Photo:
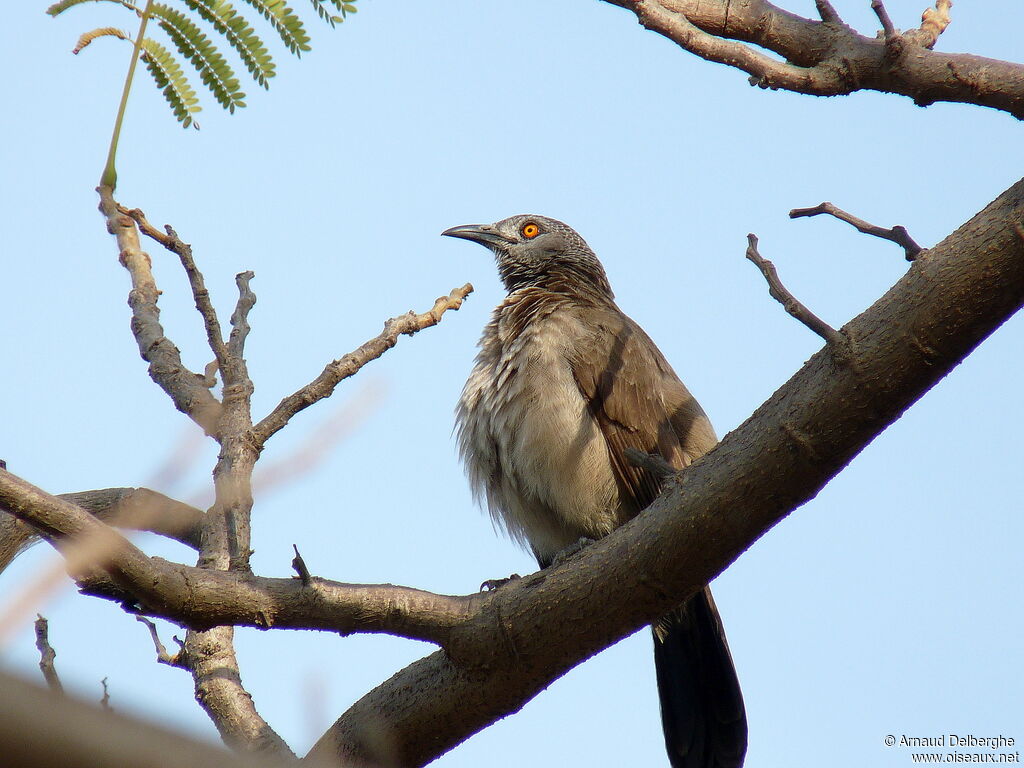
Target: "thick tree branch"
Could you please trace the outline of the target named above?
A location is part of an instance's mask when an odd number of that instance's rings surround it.
[[[820,96],[845,95],[862,89],[906,95],[923,107],[938,101],[968,103],[1002,110],[1020,119],[1024,118],[1024,66],[967,54],[950,54],[929,50],[949,22],[949,0],[938,0],[935,9],[929,9],[920,28],[882,38],[862,36],[838,20],[830,6],[819,4],[819,13],[826,21],[811,20],[785,11],[766,0],[604,0],[635,13],[640,23],[703,58],[747,71],[753,84]],[[782,56],[783,63],[744,44],[751,43]]]
[[[290,419],[302,410],[331,395],[340,382],[353,375],[369,362],[378,358],[395,345],[401,334],[412,335],[421,330],[438,324],[446,311],[459,309],[467,295],[474,289],[469,283],[454,290],[448,295],[438,298],[431,309],[421,314],[410,312],[388,320],[380,334],[341,358],[330,363],[316,379],[296,392],[283,399],[273,411],[252,429],[252,442],[261,449],[270,437],[286,425]]]
[[[174,539],[194,549],[198,549],[199,531],[204,514],[201,510],[145,488],[112,488],[98,490],[61,494],[58,497],[78,506],[110,525],[121,528],[152,532]],[[0,572],[4,571],[16,556],[40,539],[40,534],[31,526],[17,519],[0,504]]]
[[[912,264],[907,274],[871,307],[844,327],[843,334],[855,340],[853,366],[837,359],[831,345],[816,353],[795,376],[717,447],[666,484],[665,491],[650,509],[566,562],[501,588],[475,620],[457,629],[446,649],[408,666],[351,707],[320,740],[310,755],[342,765],[423,765],[497,719],[515,711],[573,665],[646,624],[710,581],[771,527],[818,492],[854,456],[1024,304],[1024,243],[1014,228],[1024,217],[1024,180]],[[482,646],[489,655],[475,655]]]
[[[77,768],[262,768],[281,768],[289,764],[279,760],[238,756],[146,722],[103,710],[66,696],[61,696],[0,671],[0,742],[5,766],[73,766]]]
[[[351,585],[310,577],[308,586],[294,578],[260,578],[249,573],[186,566],[150,557],[114,531],[71,503],[50,495],[6,471],[0,469],[0,502],[23,520],[41,530],[58,543],[73,539],[72,547],[64,546],[64,552],[85,552],[71,567],[77,573],[83,569],[82,559],[89,566],[83,578],[86,591],[119,601],[138,611],[201,630],[228,624],[267,628],[327,630],[346,634],[354,632],[382,632],[447,645],[454,630],[487,605],[488,595],[446,596],[393,585]],[[108,578],[97,577],[96,568],[106,573]]]

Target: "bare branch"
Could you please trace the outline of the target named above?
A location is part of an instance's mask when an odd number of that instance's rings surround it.
[[[761,257],[757,249],[758,239],[754,234],[748,234],[748,245],[745,256],[758,267],[768,284],[770,295],[782,304],[788,313],[825,340],[828,344],[841,348],[845,343],[844,339],[841,334],[819,318],[795,298],[781,282],[773,263]]]
[[[271,755],[292,758],[294,754],[287,744],[271,727],[256,710],[252,696],[245,689],[242,683],[239,666],[233,643],[234,629],[228,625],[202,631],[188,631],[181,656],[182,663],[192,672],[197,700],[210,717],[225,743],[237,751]]]
[[[293,394],[283,399],[273,411],[253,428],[252,441],[260,449],[270,437],[286,425],[290,419],[302,410],[331,395],[340,382],[353,375],[369,362],[378,358],[395,345],[401,334],[412,335],[421,330],[438,324],[446,311],[459,309],[467,295],[474,289],[469,283],[454,290],[448,295],[438,298],[431,309],[421,314],[410,312],[387,321],[381,334],[368,341],[352,352],[329,364],[315,380]]]
[[[816,8],[822,21],[828,23],[842,23],[842,20],[838,13],[828,0],[815,0]]]
[[[90,569],[82,579],[85,592],[121,602],[130,609],[199,629],[223,625],[328,630],[345,634],[355,632],[383,632],[445,645],[453,631],[484,605],[482,596],[445,596],[393,585],[350,585],[312,577],[307,586],[293,578],[268,579],[242,572],[190,567],[150,557],[114,531],[74,505],[46,493],[12,474],[0,469],[0,501],[20,518],[45,531],[57,543],[69,538],[100,543],[104,548],[89,545]],[[76,573],[83,569],[82,562],[68,564]],[[107,577],[98,577],[93,570],[101,567]],[[64,555],[75,550],[64,547]],[[195,656],[190,646],[186,654]]]
[[[234,311],[231,317],[232,330],[227,349],[233,358],[242,358],[244,353],[244,345],[250,329],[247,319],[250,311],[256,302],[256,297],[248,285],[255,275],[252,271],[246,271],[236,275],[236,283],[239,293],[239,297]]]
[[[110,699],[107,679],[105,676],[101,681],[102,691],[103,691],[100,703],[102,709],[109,712],[114,711],[110,704]]]
[[[189,280],[196,308],[204,321],[209,345],[219,363],[223,365],[226,355],[226,350],[220,325],[202,274],[196,265],[192,253],[190,244],[184,243],[170,225],[165,226],[166,234],[159,233],[148,221],[141,209],[129,209],[119,205],[118,210],[136,221],[142,232],[153,239],[178,256]]]
[[[311,575],[296,545],[293,544],[295,555],[291,563],[293,570],[295,570],[303,586],[310,586]]]
[[[738,68],[749,74],[751,84],[766,88],[778,88],[816,95],[833,95],[849,93],[852,89],[844,83],[838,68],[825,66],[803,67],[779,61],[741,43],[707,33],[689,21],[684,13],[670,10],[655,0],[638,0],[630,4],[644,27],[670,38],[686,50],[707,60]]]
[[[41,656],[39,665],[45,680],[49,688],[56,693],[63,694],[63,687],[55,668],[54,662],[56,653],[50,644],[48,638],[48,621],[42,615],[38,615],[34,625],[36,638],[36,646]]]
[[[728,0],[604,0],[633,12],[644,26],[667,37],[697,56],[746,71],[754,85],[822,96],[845,95],[862,89],[901,94],[923,107],[938,101],[969,103],[1005,111],[1024,120],[1024,65],[971,55],[935,52],[930,48],[949,21],[949,0],[937,0],[935,9],[927,10],[921,28],[881,39],[863,36],[841,22],[827,23],[790,13],[765,0],[739,3]],[[783,63],[744,44],[749,43],[777,54]],[[819,15],[829,19],[829,7],[819,4]]]
[[[939,37],[945,30],[951,22],[950,11],[952,4],[951,0],[936,0],[934,8],[926,8],[922,15],[922,24],[918,29],[910,31],[904,36],[915,44],[927,49],[932,49]]]
[[[149,375],[171,398],[177,408],[195,421],[208,434],[214,435],[222,407],[204,384],[203,377],[188,370],[184,365],[177,347],[167,339],[159,322],[158,296],[160,292],[153,277],[150,258],[141,248],[137,229],[132,218],[121,213],[109,187],[98,187],[101,200],[100,209],[106,218],[108,231],[116,237],[120,253],[120,260],[131,276],[132,286],[128,302],[133,312],[132,327],[141,355],[149,364]]]
[[[98,490],[61,494],[57,497],[77,505],[110,525],[128,529],[152,532],[178,541],[195,549],[199,547],[199,532],[205,512],[146,488],[111,488]],[[4,570],[16,557],[39,539],[40,535],[35,529],[11,515],[0,504],[0,573]]]
[[[74,766],[78,768],[111,768],[128,766],[154,768],[283,768],[285,761],[251,756],[240,756],[138,719],[107,711],[66,696],[55,696],[52,692],[0,671],[0,742],[3,746],[4,764],[10,766]]]
[[[822,214],[828,214],[855,227],[860,232],[893,242],[901,246],[905,252],[906,261],[914,261],[924,249],[916,243],[903,226],[899,225],[886,229],[869,223],[845,211],[826,201],[814,207],[792,209],[789,214],[790,218],[810,217]]]
[[[158,663],[165,664],[169,666],[184,668],[186,666],[181,662],[180,653],[173,656],[169,654],[166,648],[162,643],[159,636],[158,630],[154,622],[143,616],[136,615],[136,620],[144,624],[149,630],[156,651]]]
[[[872,0],[871,4],[871,8],[875,13],[878,18],[883,30],[884,38],[889,39],[893,38],[897,33],[895,28],[890,18],[882,0]]]

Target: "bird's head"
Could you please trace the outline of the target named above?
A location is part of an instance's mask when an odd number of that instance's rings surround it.
[[[484,245],[494,253],[501,278],[508,292],[531,285],[537,285],[554,291],[575,293],[582,291],[612,297],[612,293],[603,267],[591,249],[578,233],[562,222],[538,215],[516,215],[491,224],[457,226],[444,231],[442,235],[465,239]]]

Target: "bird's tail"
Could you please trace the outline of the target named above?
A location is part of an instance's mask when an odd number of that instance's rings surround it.
[[[747,724],[742,695],[720,617],[709,588],[705,588],[653,626],[656,670],[664,733],[671,766],[675,768],[741,768],[747,748]]]

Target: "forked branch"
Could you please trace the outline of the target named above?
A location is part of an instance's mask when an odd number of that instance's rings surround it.
[[[939,0],[924,12],[921,27],[899,33],[880,2],[872,4],[884,28],[884,37],[863,36],[842,22],[830,2],[815,2],[821,20],[804,18],[763,0],[739,3],[728,0],[604,0],[633,12],[643,26],[664,36],[701,58],[734,67],[746,72],[752,85],[820,96],[846,95],[862,89],[901,94],[923,107],[939,101],[967,103],[1001,110],[1024,120],[1024,65],[967,54],[952,54],[930,50],[950,22],[950,0]],[[763,54],[761,48],[774,53],[783,60]]]
[[[474,288],[468,283],[449,294],[438,298],[431,309],[423,313],[417,314],[411,311],[387,321],[382,332],[345,356],[328,364],[317,378],[302,388],[282,400],[274,410],[253,428],[253,443],[261,449],[268,439],[287,424],[291,418],[304,409],[331,395],[340,382],[353,375],[368,363],[378,358],[395,345],[400,335],[412,335],[421,330],[438,324],[446,311],[459,309],[466,297]]]

